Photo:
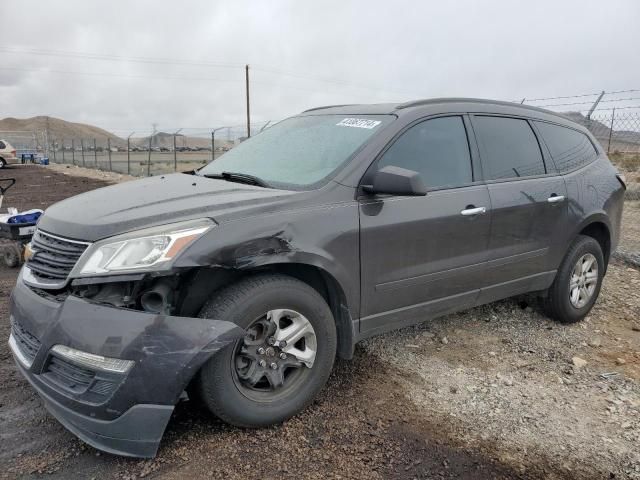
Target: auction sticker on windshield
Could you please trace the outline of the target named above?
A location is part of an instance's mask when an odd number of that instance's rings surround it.
[[[366,119],[352,118],[345,118],[335,125],[339,126],[354,127],[359,128],[372,129],[379,125],[382,122],[380,121]]]

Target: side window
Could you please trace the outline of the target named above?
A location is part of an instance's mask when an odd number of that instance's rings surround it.
[[[2,141],[0,141],[0,149],[5,149],[6,147],[5,143]]]
[[[526,120],[502,117],[482,116],[475,116],[474,121],[474,126],[481,149],[484,179],[491,180],[531,176],[545,174],[546,172],[540,146],[532,129]]]
[[[472,182],[472,167],[468,141],[463,120],[459,115],[449,117],[440,117],[422,122],[412,127],[394,142],[379,161],[378,167],[395,166],[419,172],[424,183],[431,189],[447,187],[455,187]]]
[[[540,122],[535,123],[544,141],[548,147],[559,171],[563,173],[576,169],[591,162],[597,158],[598,154],[595,148],[586,135],[575,130],[552,124]]]

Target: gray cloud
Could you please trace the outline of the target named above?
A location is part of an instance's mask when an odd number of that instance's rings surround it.
[[[473,96],[506,99],[576,94],[611,89],[640,88],[640,62],[636,62],[640,35],[636,20],[640,17],[640,4],[636,0],[598,1],[481,1],[421,2],[397,1],[249,2],[184,1],[179,3],[162,0],[130,2],[67,0],[63,2],[28,0],[2,0],[0,15],[7,20],[0,31],[0,116],[26,117],[41,114],[90,123],[118,131],[149,129],[152,121],[162,129],[242,124],[244,120],[244,63],[251,64],[253,120],[279,119],[317,105],[340,103],[397,101],[421,97],[448,96]],[[45,54],[10,53],[6,49],[35,51],[76,52],[124,57],[177,59],[186,62],[205,62],[225,65],[206,65],[112,61]],[[25,22],[34,35],[24,35]]]

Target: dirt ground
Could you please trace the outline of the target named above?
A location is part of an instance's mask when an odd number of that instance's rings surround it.
[[[4,339],[0,347],[0,478],[167,478],[368,478],[444,478],[487,479],[491,478],[640,479],[640,270],[616,257],[609,268],[598,304],[583,323],[570,326],[557,325],[542,315],[536,300],[524,298],[501,301],[369,340],[359,347],[353,362],[338,361],[325,391],[306,411],[280,426],[259,430],[245,430],[227,426],[185,402],[179,404],[155,460],[133,460],[103,454],[77,440],[48,414],[35,394],[16,370]],[[7,195],[2,207],[40,207],[120,179],[66,175],[69,171],[30,166],[3,171],[3,177],[15,176],[19,183]],[[623,245],[628,252],[640,252],[640,202],[625,202]],[[0,339],[9,337],[7,302],[18,271],[0,267]]]

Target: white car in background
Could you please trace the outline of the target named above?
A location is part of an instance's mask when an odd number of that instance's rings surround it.
[[[0,139],[0,168],[4,168],[7,164],[12,163],[17,163],[16,150],[6,141]]]

